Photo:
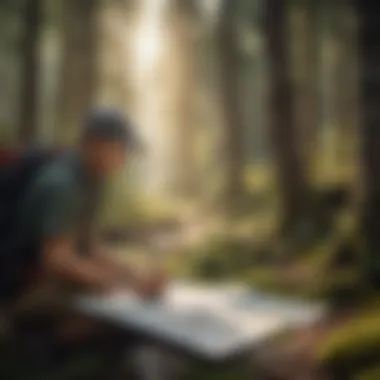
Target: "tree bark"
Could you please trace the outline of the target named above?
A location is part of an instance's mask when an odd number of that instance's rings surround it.
[[[357,126],[357,68],[356,45],[356,24],[354,10],[349,0],[343,0],[335,4],[335,30],[337,53],[337,60],[335,63],[336,77],[335,89],[336,123],[339,135],[342,136],[342,143],[338,147],[337,157],[339,162],[343,164],[347,164],[348,159],[352,152],[353,146],[352,142]]]
[[[282,0],[267,0],[265,12],[264,25],[268,58],[269,94],[269,126],[274,154],[274,158],[280,195],[282,200],[283,216],[285,223],[292,222],[300,216],[307,202],[308,188],[298,136],[298,131],[294,109],[294,93],[291,80],[291,75],[289,58],[286,20],[287,16],[287,4]]]
[[[78,127],[84,115],[93,104],[96,96],[98,71],[98,58],[97,32],[98,26],[97,13],[99,4],[99,0],[65,0],[64,5],[63,28],[62,77],[60,107],[60,129],[58,135],[58,142],[62,144],[72,144],[76,139],[78,135]]]
[[[98,55],[99,57],[98,84],[99,88],[97,101],[102,104],[108,104],[123,109],[129,105],[130,81],[130,77],[129,56],[131,44],[131,22],[133,14],[133,3],[129,0],[100,0],[99,11]]]
[[[293,40],[295,47],[294,61],[293,68],[296,89],[295,96],[296,115],[302,153],[307,169],[311,169],[315,156],[319,122],[319,99],[318,95],[319,75],[319,53],[318,22],[318,6],[314,0],[294,0],[292,8],[293,22]]]
[[[170,16],[168,23],[170,25],[171,43],[169,48],[168,61],[171,67],[173,80],[172,85],[169,89],[170,106],[169,104],[171,122],[174,134],[174,147],[173,151],[174,155],[173,188],[174,192],[182,196],[190,196],[195,194],[197,186],[196,163],[196,138],[195,99],[196,83],[197,51],[195,29],[196,15],[196,8],[193,0],[181,1],[183,0],[176,0],[170,9],[172,12],[172,19]]]
[[[243,172],[245,162],[243,140],[243,119],[240,96],[242,92],[239,83],[239,54],[233,14],[235,5],[233,0],[223,0],[221,7],[220,23],[217,43],[219,52],[220,66],[220,75],[223,119],[224,127],[222,149],[225,156],[226,171],[225,190],[226,199],[232,199],[238,197],[243,192]]]
[[[379,174],[380,162],[380,114],[379,110],[380,98],[380,78],[378,71],[380,64],[380,26],[378,19],[379,3],[375,0],[356,0],[356,9],[358,17],[359,73],[359,88],[360,126],[362,149],[362,161],[364,190],[363,225],[364,241],[366,246],[367,268],[367,278],[380,287],[380,220],[379,216],[380,202],[380,178]]]
[[[24,29],[21,50],[21,88],[20,109],[19,132],[19,138],[22,144],[26,144],[30,143],[37,138],[38,126],[38,111],[39,79],[39,48],[42,20],[42,4],[41,0],[26,1],[23,16],[23,24]]]

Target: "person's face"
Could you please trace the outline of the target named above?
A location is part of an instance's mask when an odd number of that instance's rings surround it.
[[[102,177],[106,177],[111,175],[116,172],[123,167],[126,163],[127,153],[125,148],[121,144],[117,142],[103,141],[93,141],[85,144],[85,151],[86,159],[90,166],[90,170],[97,176]]]

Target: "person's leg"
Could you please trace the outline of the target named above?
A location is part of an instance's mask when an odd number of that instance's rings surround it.
[[[14,341],[17,346],[23,348],[27,357],[33,357],[33,362],[40,368],[54,368],[62,365],[73,357],[93,351],[97,338],[106,333],[104,328],[90,319],[77,314],[72,307],[72,298],[78,291],[65,284],[48,281],[42,281],[26,291],[14,304],[12,308],[12,318],[14,322]]]
[[[74,342],[99,331],[99,324],[92,319],[78,313],[73,309],[72,301],[74,296],[78,293],[78,289],[72,286],[54,281],[43,281],[28,289],[17,301],[12,308],[12,315],[15,320],[28,320],[36,322],[46,323],[43,321],[48,320],[52,323],[54,327],[52,331],[59,340],[70,342]]]

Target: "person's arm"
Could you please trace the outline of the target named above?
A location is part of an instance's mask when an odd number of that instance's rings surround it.
[[[158,271],[149,273],[140,273],[131,266],[119,263],[115,260],[112,259],[113,254],[108,247],[101,243],[103,241],[94,235],[92,240],[92,244],[94,257],[102,267],[107,268],[113,273],[116,280],[121,286],[126,286],[132,290],[142,298],[155,298],[162,294],[165,289],[167,281],[166,276]]]
[[[43,198],[43,206],[40,211],[39,234],[42,241],[41,263],[44,271],[50,275],[73,283],[80,286],[104,289],[110,286],[114,280],[113,275],[109,269],[99,264],[96,260],[86,259],[82,258],[78,253],[74,238],[75,226],[75,197],[69,183],[61,179],[49,181],[39,189],[39,196]]]
[[[105,290],[111,287],[115,282],[114,274],[109,269],[101,265],[95,260],[81,258],[77,253],[70,237],[63,235],[47,238],[44,241],[42,251],[42,265],[47,274],[56,277],[74,284],[80,287],[94,289]]]
[[[106,268],[113,273],[118,282],[125,285],[132,285],[137,279],[136,273],[134,269],[124,263],[120,263],[116,258],[114,253],[111,248],[105,244],[98,231],[94,230],[91,234],[90,239],[90,247],[91,257],[96,260],[99,265]]]

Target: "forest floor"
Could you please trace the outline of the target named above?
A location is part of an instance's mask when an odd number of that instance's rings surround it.
[[[281,380],[322,380],[329,379],[317,362],[316,358],[318,350],[328,335],[338,327],[343,325],[353,318],[354,313],[346,311],[334,314],[327,317],[322,321],[316,325],[298,329],[287,335],[285,339],[270,344],[261,351],[256,358],[258,364],[265,374],[274,379]]]

